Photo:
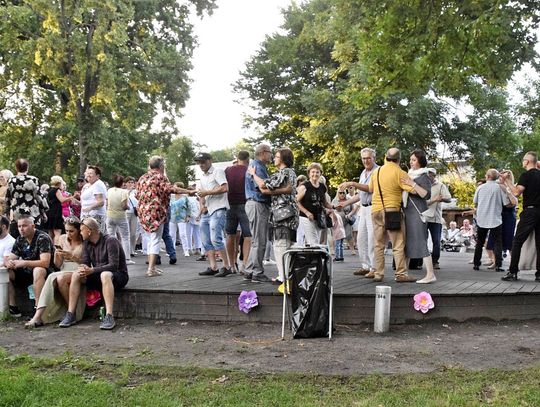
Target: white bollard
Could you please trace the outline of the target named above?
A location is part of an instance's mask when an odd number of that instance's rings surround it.
[[[8,288],[9,280],[9,276],[7,268],[3,267],[0,267],[0,319],[5,319],[9,314]]]
[[[374,327],[374,333],[384,333],[389,331],[390,312],[391,300],[391,286],[376,286],[375,297],[375,304]]]

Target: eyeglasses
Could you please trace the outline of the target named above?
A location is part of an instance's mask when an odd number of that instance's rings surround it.
[[[344,192],[339,192],[340,195],[344,195],[346,193]]]

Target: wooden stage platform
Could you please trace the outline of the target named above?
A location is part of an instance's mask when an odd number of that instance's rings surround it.
[[[387,265],[385,280],[382,284],[352,274],[358,266],[358,258],[345,250],[345,263],[334,263],[334,316],[336,323],[348,325],[373,322],[376,284],[392,286],[391,323],[417,322],[429,319],[442,319],[454,321],[482,318],[495,320],[540,318],[540,283],[534,282],[534,271],[520,272],[520,281],[512,283],[501,281],[502,274],[481,267],[481,271],[474,271],[468,261],[473,258],[471,253],[441,253],[441,270],[437,271],[438,282],[426,285],[411,283],[398,283],[394,281],[390,255],[386,256]],[[128,286],[117,294],[115,312],[119,317],[130,318],[134,317],[158,319],[221,321],[280,322],[282,297],[277,291],[277,287],[268,283],[260,284],[245,281],[238,275],[231,275],[224,278],[202,277],[197,274],[208,266],[205,262],[198,262],[192,257],[178,257],[177,265],[169,265],[167,256],[162,253],[162,276],[150,278],[145,276],[145,256],[140,255],[134,259],[137,264],[130,266],[130,280]],[[241,290],[256,290],[260,306],[247,315],[238,310],[237,300]],[[435,308],[425,315],[413,310],[413,296],[420,291],[428,291],[434,299]],[[276,266],[268,266],[266,274],[273,278],[277,273]],[[418,270],[409,273],[420,279],[425,272]],[[508,267],[508,260],[504,261],[503,268]]]

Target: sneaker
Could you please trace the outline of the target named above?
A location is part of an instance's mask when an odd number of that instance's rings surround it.
[[[102,321],[100,325],[100,329],[105,330],[112,330],[115,326],[116,324],[114,318],[111,314],[106,314]]]
[[[243,280],[247,281],[251,281],[252,279],[252,275],[251,273],[241,272],[240,274],[242,275],[243,279]]]
[[[218,277],[225,277],[228,275],[232,274],[232,272],[230,268],[227,268],[223,267],[213,276]]]
[[[129,265],[137,264],[132,260],[126,260],[126,264]]]
[[[68,311],[65,315],[61,322],[59,323],[59,327],[66,328],[71,326],[75,324],[76,322],[75,314]]]
[[[252,275],[251,280],[251,281],[255,283],[268,282],[272,282],[272,280],[267,276],[263,274],[258,274],[260,275]]]
[[[206,261],[206,255],[199,255],[201,256],[197,258],[196,261]]]
[[[190,253],[187,251],[185,252],[184,253],[185,258],[186,257],[190,257]]]
[[[217,274],[219,272],[216,270],[211,269],[213,268],[208,267],[206,270],[198,273],[201,276],[212,276]]]
[[[440,268],[440,266],[438,262],[433,264],[433,268],[439,270]]]
[[[270,265],[274,265],[278,264],[274,261],[269,259],[270,260],[263,260],[263,265],[267,266]]]
[[[518,281],[517,273],[509,271],[506,275],[501,278],[501,280],[506,281]]]
[[[172,265],[173,265],[177,263],[177,258],[175,257],[171,257],[169,260],[169,264]]]
[[[22,314],[18,306],[15,306],[9,305],[9,312],[10,316],[14,318],[18,318],[22,316]]]

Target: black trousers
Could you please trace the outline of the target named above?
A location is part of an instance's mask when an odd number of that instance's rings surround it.
[[[481,262],[482,252],[483,248],[488,232],[492,235],[494,243],[495,265],[499,269],[502,265],[502,224],[494,228],[487,228],[477,227],[477,239],[474,256],[474,261],[473,259],[474,266],[480,266]]]
[[[540,208],[527,208],[527,207],[522,210],[515,234],[512,247],[511,260],[509,271],[513,273],[517,273],[522,247],[525,242],[532,231],[535,231],[535,240],[537,256],[536,265],[536,277],[540,277],[540,255],[538,254],[540,250]]]

